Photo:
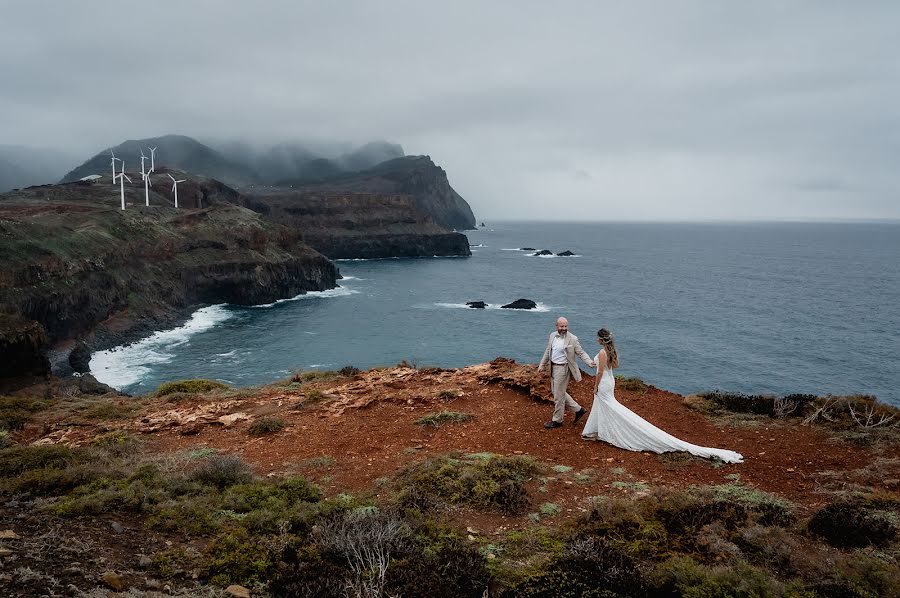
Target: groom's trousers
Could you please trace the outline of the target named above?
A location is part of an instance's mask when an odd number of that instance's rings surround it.
[[[567,386],[570,375],[569,369],[567,365],[559,365],[551,363],[551,384],[555,405],[552,420],[561,423],[564,419],[564,412],[566,407],[574,411],[579,411],[581,407],[567,392]]]

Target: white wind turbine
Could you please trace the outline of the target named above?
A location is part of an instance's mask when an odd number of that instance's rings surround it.
[[[178,209],[178,203],[177,184],[180,182],[185,182],[187,179],[176,180],[171,174],[167,173],[167,174],[173,181],[173,185],[172,190],[174,194],[174,207]]]
[[[113,180],[114,184],[117,177],[120,182],[121,210],[125,210],[124,179],[128,179],[130,184],[132,183],[131,179],[125,174],[124,161],[120,160],[122,163],[122,172],[118,175],[114,175]]]
[[[142,149],[140,150],[141,158],[141,173],[142,179],[146,179],[147,174],[145,172],[145,168],[144,163],[147,158],[144,154]]]
[[[151,153],[151,158],[150,156],[151,162],[150,171],[148,172],[154,172],[155,170],[155,151],[158,147],[153,147],[151,148],[147,148],[149,149]]]
[[[117,159],[114,154],[113,150],[111,149],[110,148],[111,157],[112,179],[112,184],[115,185],[116,179],[115,163]]]
[[[149,187],[153,185],[150,181],[150,174],[149,172],[144,175],[145,191],[145,205],[149,207]]]

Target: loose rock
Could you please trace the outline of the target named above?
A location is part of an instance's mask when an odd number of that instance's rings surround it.
[[[531,300],[525,299],[519,299],[511,303],[501,306],[501,308],[508,309],[522,309],[526,310],[535,309],[537,306],[535,302]]]
[[[127,586],[121,576],[114,572],[108,571],[101,574],[101,579],[107,586],[116,591],[119,592],[123,591]]]
[[[251,595],[249,589],[239,585],[231,585],[225,589],[225,593],[236,598],[250,598]]]

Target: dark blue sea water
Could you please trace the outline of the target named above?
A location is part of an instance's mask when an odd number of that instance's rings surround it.
[[[215,378],[237,385],[256,385],[282,378],[299,369],[336,369],[349,364],[363,368],[406,361],[422,366],[458,367],[505,356],[524,362],[538,362],[557,315],[565,315],[590,354],[596,352],[595,331],[604,326],[616,333],[622,373],[680,393],[717,389],[754,393],[870,394],[900,407],[900,224],[648,224],[630,223],[578,224],[500,223],[467,233],[474,250],[471,258],[341,261],[342,288],[261,307],[212,306],[201,311],[185,326],[120,350],[95,355],[92,367],[99,378],[133,394],[152,391],[163,381],[187,378]],[[495,309],[501,304],[520,298],[535,299],[541,310],[529,312]],[[520,247],[576,252],[577,257],[532,257]],[[484,299],[493,309],[467,309],[464,302]]]

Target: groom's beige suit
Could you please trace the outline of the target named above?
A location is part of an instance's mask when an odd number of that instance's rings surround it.
[[[550,367],[551,380],[555,406],[552,421],[563,422],[565,407],[577,412],[583,408],[567,393],[567,384],[570,376],[577,381],[581,381],[581,373],[576,361],[576,355],[589,364],[593,363],[591,357],[583,350],[577,337],[569,331],[563,336],[555,331],[550,334],[547,346],[539,365],[539,369],[543,370],[549,363]],[[566,363],[561,365],[553,363],[551,359],[554,340],[558,338],[562,340]]]

